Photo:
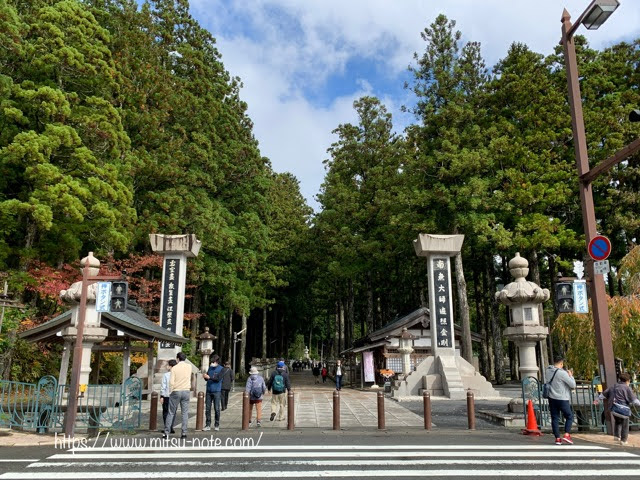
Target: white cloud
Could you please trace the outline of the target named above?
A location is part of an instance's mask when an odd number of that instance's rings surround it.
[[[489,67],[505,55],[510,44],[515,41],[526,43],[533,50],[545,54],[551,53],[560,39],[560,17],[565,6],[575,20],[590,1],[586,0],[402,0],[316,0],[192,0],[192,13],[215,36],[227,70],[241,78],[244,84],[242,96],[247,103],[262,154],[270,158],[276,171],[290,171],[300,180],[302,192],[314,208],[319,208],[313,198],[325,176],[322,162],[327,156],[326,150],[334,139],[330,132],[340,124],[357,120],[351,103],[363,94],[376,95],[383,100],[396,120],[404,92],[400,81],[394,91],[376,91],[371,80],[358,75],[349,93],[317,107],[303,93],[315,87],[322,89],[330,76],[345,72],[350,60],[361,58],[373,59],[381,65],[376,74],[397,78],[411,62],[413,53],[425,48],[420,34],[440,12],[455,20],[465,40],[481,41],[483,54]],[[580,30],[595,48],[602,48],[623,39],[640,37],[640,1],[626,0],[599,31]]]

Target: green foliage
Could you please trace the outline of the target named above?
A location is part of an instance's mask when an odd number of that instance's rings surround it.
[[[304,359],[304,355],[305,343],[304,336],[301,334],[296,334],[294,341],[290,345],[288,351],[287,358],[292,359]]]

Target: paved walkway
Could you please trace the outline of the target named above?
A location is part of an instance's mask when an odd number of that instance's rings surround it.
[[[333,393],[335,389],[335,385],[329,378],[325,384],[321,383],[317,384],[310,370],[299,372],[291,373],[291,379],[295,402],[295,428],[302,428],[309,427],[331,429],[333,425]],[[344,387],[340,392],[341,400],[340,416],[341,428],[373,427],[377,429],[377,395],[375,391],[360,391]],[[393,400],[385,399],[386,427],[418,427],[423,426],[423,418],[417,415]],[[241,418],[242,390],[231,395],[227,411],[221,412],[221,430],[228,428],[236,430],[241,428]],[[270,422],[271,395],[267,394],[264,399],[262,424],[263,428],[287,429],[286,414],[285,420]],[[236,384],[236,389],[240,390],[241,385]],[[254,410],[252,419],[256,419]]]

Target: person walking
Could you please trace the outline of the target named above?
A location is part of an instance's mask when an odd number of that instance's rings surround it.
[[[545,380],[549,387],[549,396],[548,400],[551,419],[551,423],[556,445],[569,444],[574,444],[571,435],[571,430],[573,419],[573,413],[570,402],[571,398],[571,390],[576,389],[576,384],[572,370],[564,370],[564,359],[561,355],[554,358],[554,365],[549,365],[545,373]],[[565,417],[564,436],[560,436],[559,424],[561,415]]]
[[[260,376],[256,367],[252,366],[249,372],[249,377],[247,380],[245,391],[249,394],[250,408],[249,419],[251,419],[253,408],[255,405],[256,413],[256,426],[261,428],[262,408],[262,404],[264,393],[267,391],[265,382],[262,376]],[[250,420],[250,427],[253,422]]]
[[[289,374],[289,370],[287,365],[283,357],[278,360],[278,365],[280,362],[284,365],[283,369],[284,371],[287,375]]]
[[[178,404],[180,405],[182,420],[182,428],[181,439],[187,438],[188,417],[191,383],[191,367],[186,361],[186,356],[183,352],[179,352],[176,357],[178,362],[170,371],[169,389],[170,395],[170,404],[169,411],[162,438],[167,439],[170,432],[169,426],[173,424],[177,412]]]
[[[319,376],[320,378],[320,368],[319,364],[315,364],[312,371],[314,376],[315,381],[314,384],[316,384],[320,383]]]
[[[323,384],[327,382],[326,381],[328,375],[328,371],[325,363],[322,367],[321,371],[322,381]]]
[[[172,359],[168,361],[167,368],[167,372],[163,375],[161,385],[160,398],[160,402],[162,405],[163,425],[167,425],[167,417],[169,412],[170,398],[169,386],[171,369],[177,364],[176,360]],[[171,426],[170,433],[175,433],[174,428],[175,420],[175,416],[173,422]]]
[[[277,363],[276,370],[271,375],[266,384],[268,390],[272,392],[270,421],[274,421],[277,415],[278,422],[284,420],[286,406],[287,392],[291,391],[290,379],[288,374],[284,370],[285,365],[283,360]]]
[[[341,360],[337,360],[335,369],[334,373],[336,384],[336,390],[340,391],[342,387],[343,369],[343,367],[341,363]]]
[[[223,367],[218,364],[219,356],[213,354],[211,366],[209,368],[207,373],[203,375],[207,383],[205,406],[206,423],[203,431],[211,431],[211,404],[213,401],[215,416],[214,430],[219,432],[222,383],[222,375]]]
[[[223,368],[222,373],[222,379],[221,402],[221,410],[223,411],[227,409],[229,396],[232,385],[233,379],[234,374],[230,367],[230,362],[226,361]]]
[[[614,421],[614,440],[620,442],[621,445],[628,445],[629,419],[631,415],[630,405],[640,406],[640,402],[629,386],[631,378],[629,374],[624,372],[619,374],[619,382],[608,388],[602,395],[607,399],[608,409],[612,414]]]

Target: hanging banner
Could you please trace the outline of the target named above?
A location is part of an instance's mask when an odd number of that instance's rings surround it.
[[[373,352],[369,351],[367,352],[363,352],[363,357],[364,379],[365,382],[375,382],[374,366],[373,357]]]

